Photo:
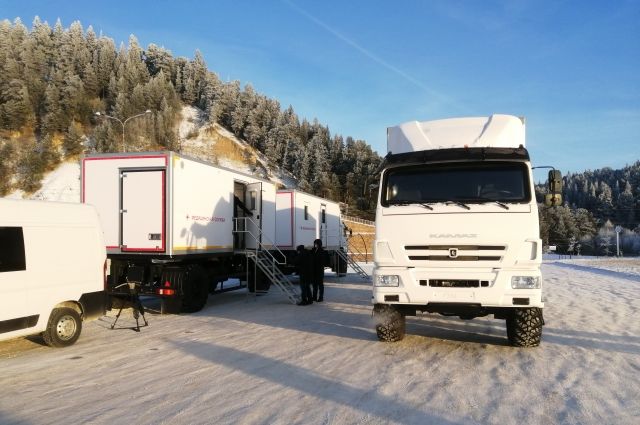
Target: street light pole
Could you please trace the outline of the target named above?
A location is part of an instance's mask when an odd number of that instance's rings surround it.
[[[95,115],[99,117],[105,117],[113,120],[119,122],[122,127],[122,144],[123,152],[126,152],[125,137],[125,126],[128,121],[138,117],[143,116],[152,112],[152,111],[148,109],[144,112],[133,116],[128,117],[123,121],[116,117],[111,116],[104,113],[99,112],[95,112]]]

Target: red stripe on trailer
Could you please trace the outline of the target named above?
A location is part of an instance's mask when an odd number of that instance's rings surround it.
[[[165,233],[166,225],[166,170],[160,170],[162,174],[162,223],[161,238],[162,244],[161,248],[131,248],[127,247],[120,249],[124,252],[165,252],[166,248],[166,231]],[[157,156],[157,158],[161,156]]]

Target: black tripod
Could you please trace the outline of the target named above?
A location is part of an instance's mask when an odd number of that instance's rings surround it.
[[[114,289],[120,288],[124,286],[128,286],[129,294],[117,294],[116,297],[120,299],[121,304],[115,320],[110,329],[114,329],[124,307],[128,305],[132,307],[133,311],[133,315],[136,321],[136,327],[132,329],[140,333],[139,317],[141,316],[144,321],[144,326],[148,326],[148,323],[145,317],[144,308],[140,300],[138,292],[138,286],[136,282],[131,282],[127,282],[117,286]]]

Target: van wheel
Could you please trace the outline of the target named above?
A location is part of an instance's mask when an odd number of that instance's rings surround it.
[[[46,330],[42,334],[44,340],[46,344],[52,347],[64,347],[72,345],[76,342],[80,335],[82,327],[82,321],[78,312],[73,309],[64,307],[66,308],[57,308],[53,310],[49,319]]]
[[[405,334],[406,322],[405,316],[391,306],[379,304],[374,306],[374,310],[373,312],[376,325],[376,332],[379,340],[385,342],[393,342],[402,340]]]
[[[538,308],[519,308],[514,310],[512,314],[506,319],[507,334],[510,345],[517,347],[534,347],[539,346],[541,338],[543,322],[542,309]]]
[[[208,297],[208,287],[206,274],[202,268],[198,266],[194,266],[187,269],[186,275],[187,274],[185,283],[183,287],[183,295],[181,312],[191,313],[200,311],[206,304]]]

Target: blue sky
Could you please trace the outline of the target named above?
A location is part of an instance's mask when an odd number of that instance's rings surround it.
[[[198,48],[209,65],[221,78],[250,83],[260,92],[279,100],[284,107],[291,104],[301,117],[317,118],[334,132],[366,140],[382,155],[386,149],[386,127],[408,121],[505,113],[527,117],[527,142],[534,164],[559,166],[564,172],[605,167],[621,167],[640,158],[640,1],[536,1],[532,0],[472,1],[285,0],[259,1],[228,0],[210,1],[0,1],[0,19],[20,17],[28,27],[36,15],[52,24],[60,17],[65,27],[75,20],[123,43],[133,33],[143,46],[153,43],[164,46],[176,55],[191,57]]]

